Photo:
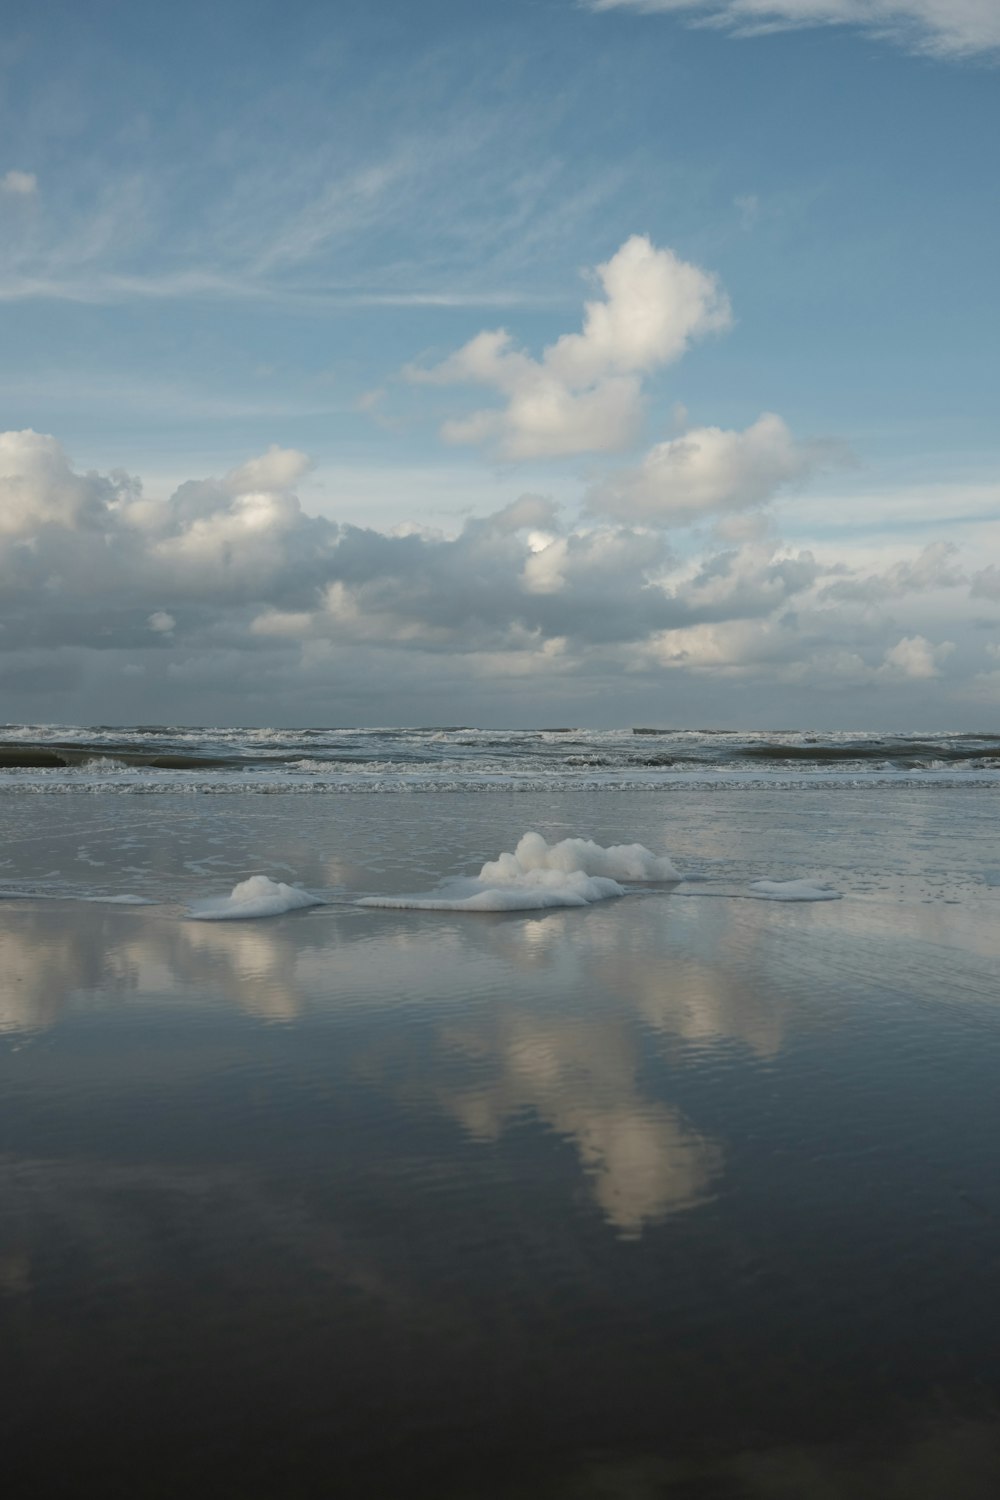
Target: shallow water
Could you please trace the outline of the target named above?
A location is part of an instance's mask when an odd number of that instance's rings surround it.
[[[650,794],[303,798],[7,799],[2,884],[23,898],[0,901],[0,1331],[5,1493],[139,1495],[545,1497],[987,1497],[1000,1488],[1000,1373],[995,1312],[1000,1210],[995,1144],[1000,1123],[1000,902],[991,792],[679,797]],[[511,849],[527,826],[547,836],[644,843],[694,879],[676,889],[651,887],[581,910],[485,914],[364,909],[358,897],[420,889]],[[300,882],[330,904],[257,922],[188,922],[183,907],[257,873]],[[843,900],[805,905],[751,899],[756,879],[812,879],[843,891]],[[93,900],[124,893],[159,902],[147,908]]]

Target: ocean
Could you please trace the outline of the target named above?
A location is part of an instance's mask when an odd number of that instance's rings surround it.
[[[1000,1253],[1000,865],[996,813],[1000,735],[587,730],[98,728],[7,726],[0,735],[0,1353],[4,1495],[142,1497],[407,1496],[462,1500],[887,1500],[972,1500],[1000,1493],[1000,1363],[993,1310]]]
[[[164,791],[221,792],[282,790],[288,792],[702,789],[741,785],[782,787],[995,784],[1000,777],[1000,733],[914,733],[682,730],[640,726],[598,731],[567,727],[505,731],[467,727],[299,729],[144,726],[5,726],[0,727],[0,769],[4,791]]]

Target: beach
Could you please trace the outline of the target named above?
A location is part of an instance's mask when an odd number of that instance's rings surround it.
[[[1000,0],[306,0],[42,3],[10,8],[0,39],[0,1061],[0,1500],[1000,1500],[1000,298],[997,293]]]
[[[989,1496],[1000,1471],[1000,1370],[993,1328],[1000,1216],[994,1149],[1000,1117],[1000,876],[991,785],[877,784],[852,786],[417,791],[347,795],[228,793],[4,795],[0,919],[0,1339],[7,1494],[214,1495],[617,1496]],[[644,847],[675,862],[681,881],[624,882],[625,895],[549,910],[457,911],[358,906],[366,898],[404,899],[478,870],[527,833]],[[313,907],[244,921],[192,921],[191,907],[258,874],[316,895]],[[770,899],[757,882],[809,882],[830,899]]]

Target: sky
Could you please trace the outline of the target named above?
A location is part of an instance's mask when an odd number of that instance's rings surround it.
[[[411,724],[994,729],[1000,716],[1000,7],[995,0],[246,0],[0,3],[0,721],[40,723]]]

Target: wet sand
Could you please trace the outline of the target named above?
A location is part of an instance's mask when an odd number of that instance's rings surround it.
[[[5,808],[5,886],[22,897],[0,901],[0,1336],[5,1492],[12,1495],[434,1496],[489,1497],[987,1497],[1000,1485],[1000,1361],[994,1315],[1000,1224],[995,1148],[1000,1117],[1000,934],[989,793],[750,796],[667,802],[657,796],[343,799],[32,799]],[[612,841],[639,838],[701,879],[576,910],[489,915],[368,910],[350,904],[364,894],[417,889],[496,854],[529,826]],[[185,921],[183,905],[259,870],[322,889],[332,904],[261,921],[211,925]],[[787,906],[749,898],[751,880],[802,876],[836,882],[843,901]],[[101,904],[114,893],[162,900],[149,908]]]

